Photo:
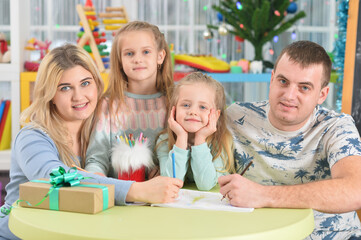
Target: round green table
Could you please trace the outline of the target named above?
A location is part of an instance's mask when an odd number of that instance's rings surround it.
[[[68,239],[169,239],[245,239],[249,240],[258,239],[278,239],[303,239],[313,231],[314,226],[313,211],[309,209],[256,209],[250,213],[196,210],[142,206],[116,206],[105,211],[94,215],[46,210],[17,207],[12,209],[9,221],[9,227],[14,234],[23,239]]]

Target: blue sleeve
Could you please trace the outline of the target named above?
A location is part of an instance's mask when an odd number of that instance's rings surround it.
[[[183,181],[185,180],[185,176],[187,172],[189,165],[189,150],[180,149],[174,145],[172,150],[172,152],[168,150],[168,142],[163,140],[167,138],[166,134],[163,135],[161,135],[157,141],[157,145],[161,142],[162,142],[157,149],[156,153],[159,161],[160,166],[160,170],[161,176],[173,177],[173,168],[172,153],[173,150],[175,158],[175,177]]]
[[[213,157],[207,143],[202,144],[197,146],[192,146],[191,155],[191,168],[193,173],[193,177],[197,187],[200,190],[210,190],[216,185],[218,181],[218,177],[226,174],[224,169],[224,165],[221,157],[220,156],[212,162]]]

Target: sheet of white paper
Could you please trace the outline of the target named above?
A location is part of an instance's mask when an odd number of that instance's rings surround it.
[[[180,189],[178,198],[175,202],[171,203],[159,204],[151,204],[151,206],[165,207],[182,208],[196,209],[209,210],[225,211],[242,212],[252,212],[255,208],[242,208],[231,206],[227,198],[221,200],[223,196],[219,193],[207,192],[191,190],[184,189]]]

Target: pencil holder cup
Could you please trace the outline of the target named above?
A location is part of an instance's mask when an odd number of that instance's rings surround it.
[[[145,170],[149,169],[154,167],[152,156],[152,152],[149,148],[147,143],[135,142],[131,147],[123,141],[116,144],[112,150],[112,165],[114,169],[118,172],[118,179],[125,180],[141,181],[145,181]]]
[[[145,167],[143,166],[136,170],[130,169],[128,170],[130,171],[118,172],[118,179],[125,180],[130,180],[140,182],[145,181]]]

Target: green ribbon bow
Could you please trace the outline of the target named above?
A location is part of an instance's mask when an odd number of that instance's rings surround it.
[[[102,189],[103,197],[103,210],[108,209],[108,204],[109,194],[107,186],[98,185],[84,184],[80,184],[80,180],[86,179],[90,179],[92,177],[85,177],[76,172],[79,171],[74,167],[69,169],[67,173],[63,167],[59,166],[59,167],[52,170],[49,181],[39,180],[33,180],[30,182],[48,183],[52,185],[48,192],[40,202],[35,205],[36,206],[40,205],[48,196],[49,198],[49,209],[54,210],[59,210],[59,189],[62,187],[72,187],[76,186],[81,187],[87,187],[98,188]],[[70,171],[75,170],[72,172]]]
[[[83,176],[80,174],[76,172],[78,171],[75,167],[71,168],[67,173],[63,167],[59,166],[58,168],[53,169],[51,173],[50,174],[50,184],[54,186],[55,187],[59,187],[68,186],[72,187],[80,184],[80,180],[84,179],[88,179]],[[71,170],[76,170],[72,173]]]

